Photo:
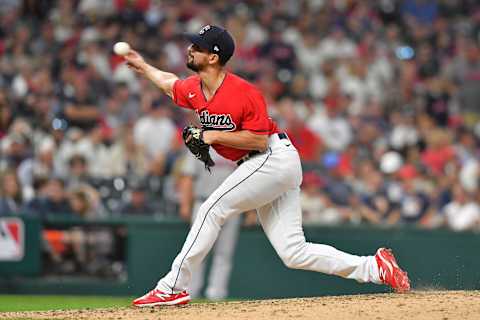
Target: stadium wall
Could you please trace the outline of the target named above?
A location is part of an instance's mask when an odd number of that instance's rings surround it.
[[[175,220],[158,220],[135,218],[124,218],[100,221],[95,224],[127,227],[127,264],[128,276],[126,280],[122,281],[60,277],[56,278],[41,278],[40,231],[41,223],[35,219],[24,219],[27,253],[24,260],[16,262],[0,262],[0,293],[56,294],[137,295],[143,293],[154,285],[160,276],[168,271],[171,263],[181,247],[188,231],[188,225]],[[356,254],[365,255],[372,254],[380,245],[393,248],[401,265],[409,272],[414,288],[473,289],[480,289],[480,256],[478,252],[480,245],[480,235],[471,232],[457,233],[446,230],[425,230],[406,228],[381,229],[364,226],[314,227],[305,227],[305,234],[308,241],[333,245],[339,249]],[[306,271],[287,269],[277,256],[260,227],[242,229],[236,253],[231,282],[231,296],[237,298],[262,298],[312,296],[386,292],[386,287],[369,284],[359,284],[353,281]],[[71,225],[91,225],[92,222],[59,218],[47,220],[48,225],[66,226]]]

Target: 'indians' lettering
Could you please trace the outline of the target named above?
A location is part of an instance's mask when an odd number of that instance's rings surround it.
[[[203,129],[212,129],[219,130],[232,131],[236,129],[236,126],[232,119],[230,114],[211,114],[206,110],[205,110],[198,114]]]

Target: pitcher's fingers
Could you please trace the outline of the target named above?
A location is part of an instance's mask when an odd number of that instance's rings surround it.
[[[135,71],[140,72],[141,72],[141,69],[136,66],[133,64],[129,62],[127,62],[127,66]]]
[[[130,49],[128,53],[124,56],[127,58],[141,58],[141,56],[138,52],[133,49]]]

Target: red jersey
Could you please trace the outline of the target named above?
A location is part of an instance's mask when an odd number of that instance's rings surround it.
[[[193,109],[197,114],[204,130],[222,130],[229,131],[248,130],[258,134],[270,135],[278,132],[276,124],[268,115],[265,101],[261,93],[254,85],[243,79],[231,73],[226,73],[225,78],[213,97],[207,102],[201,87],[201,78],[197,75],[191,76],[183,80],[178,80],[174,83],[173,90],[173,101],[178,105],[185,108]],[[247,154],[250,150],[243,150],[216,144],[212,144],[213,148],[222,156],[235,162]]]

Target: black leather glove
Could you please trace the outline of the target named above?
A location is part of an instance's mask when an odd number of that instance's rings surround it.
[[[210,145],[206,144],[203,140],[203,130],[192,125],[187,125],[189,126],[184,127],[182,135],[186,146],[195,157],[204,163],[207,170],[210,171],[210,167],[214,166],[215,164],[211,157],[209,153]]]

